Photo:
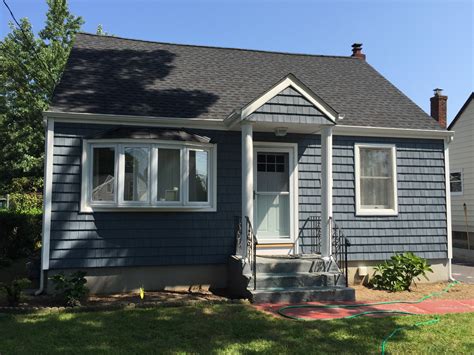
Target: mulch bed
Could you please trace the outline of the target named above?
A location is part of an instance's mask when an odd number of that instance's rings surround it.
[[[370,289],[362,285],[352,286],[356,292],[356,300],[362,302],[375,302],[401,300],[411,300],[409,301],[417,300],[431,293],[440,292],[446,288],[449,283],[444,282],[440,283],[435,283],[429,284],[423,283],[417,284],[412,286],[410,291],[396,292],[392,292]],[[466,300],[474,299],[474,284],[469,284],[461,283],[450,288],[449,292],[442,294],[432,299]]]
[[[141,308],[161,306],[179,306],[190,305],[201,302],[218,303],[241,303],[246,301],[236,300],[231,300],[225,297],[216,295],[210,292],[186,292],[159,291],[155,292],[146,292],[143,301],[137,292],[105,295],[92,295],[78,307],[63,307],[54,297],[47,295],[34,296],[30,295],[24,296],[18,307],[9,307],[4,303],[0,303],[0,312],[25,312],[46,310],[47,311],[60,311],[67,310],[82,311],[105,310],[110,310],[126,308]]]

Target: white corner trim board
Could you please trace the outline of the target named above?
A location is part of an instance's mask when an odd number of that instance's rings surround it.
[[[45,148],[46,152],[44,166],[44,188],[43,211],[42,245],[42,251],[41,266],[42,270],[49,270],[50,239],[51,223],[52,195],[53,165],[54,141],[54,119],[48,118],[46,122]]]
[[[446,204],[447,233],[448,260],[451,260],[453,256],[452,245],[452,219],[451,204],[450,181],[450,172],[449,149],[449,140],[445,140],[444,145],[445,174]]]

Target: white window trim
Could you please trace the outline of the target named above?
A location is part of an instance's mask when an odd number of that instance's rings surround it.
[[[398,215],[398,201],[397,178],[396,148],[395,144],[383,144],[361,143],[355,143],[354,147],[355,165],[355,191],[356,213],[357,216],[394,216]],[[392,156],[392,180],[394,208],[389,209],[377,208],[364,208],[361,206],[360,185],[360,148],[371,148],[390,149]]]
[[[112,140],[96,139],[83,140],[81,165],[82,169],[80,212],[106,211],[160,211],[205,212],[215,212],[217,208],[217,145],[208,143],[180,142],[157,140],[145,140],[138,142],[134,139],[116,139]],[[123,151],[124,147],[150,147],[150,160],[148,198],[147,202],[135,201],[123,201],[123,178],[124,158]],[[114,201],[92,201],[92,161],[93,147],[115,147],[115,196]],[[157,159],[160,149],[179,149],[181,161],[180,172],[180,201],[158,201],[157,188],[158,166]],[[209,153],[208,164],[208,202],[188,202],[188,176],[189,150],[205,150]]]
[[[452,191],[452,188],[451,191],[451,196],[462,196],[464,191],[464,182],[463,169],[459,169],[459,168],[457,169],[451,169],[449,175],[449,184],[451,184],[451,174],[456,173],[460,173],[461,175],[461,191]]]

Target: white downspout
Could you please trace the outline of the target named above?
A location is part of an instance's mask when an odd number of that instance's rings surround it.
[[[445,169],[445,185],[446,203],[447,231],[448,266],[448,281],[455,281],[452,275],[452,259],[453,255],[452,246],[452,229],[451,202],[450,179],[450,171],[449,148],[449,144],[452,140],[452,137],[449,137],[444,140],[444,147]]]
[[[50,231],[51,223],[51,205],[52,189],[53,167],[54,132],[54,119],[48,118],[46,116],[45,152],[44,171],[43,204],[43,216],[42,241],[41,260],[40,283],[39,288],[35,293],[35,295],[39,295],[44,292],[45,286],[45,273],[49,268]]]
[[[323,258],[329,258],[332,252],[331,249],[332,245],[331,238],[331,223],[330,219],[333,215],[333,200],[332,191],[333,187],[332,162],[333,126],[322,128],[321,135],[321,215],[321,254]]]
[[[247,256],[247,233],[245,217],[248,217],[253,224],[253,195],[254,191],[253,182],[253,128],[251,122],[243,122],[241,126],[242,152],[242,226],[242,256]]]

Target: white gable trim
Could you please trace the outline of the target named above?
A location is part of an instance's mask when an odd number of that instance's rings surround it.
[[[239,111],[235,112],[225,119],[226,125],[231,126],[240,121],[244,120],[259,108],[290,86],[310,102],[330,120],[334,124],[336,123],[337,113],[331,108],[319,97],[314,93],[292,74],[290,74],[259,97],[255,99]]]

